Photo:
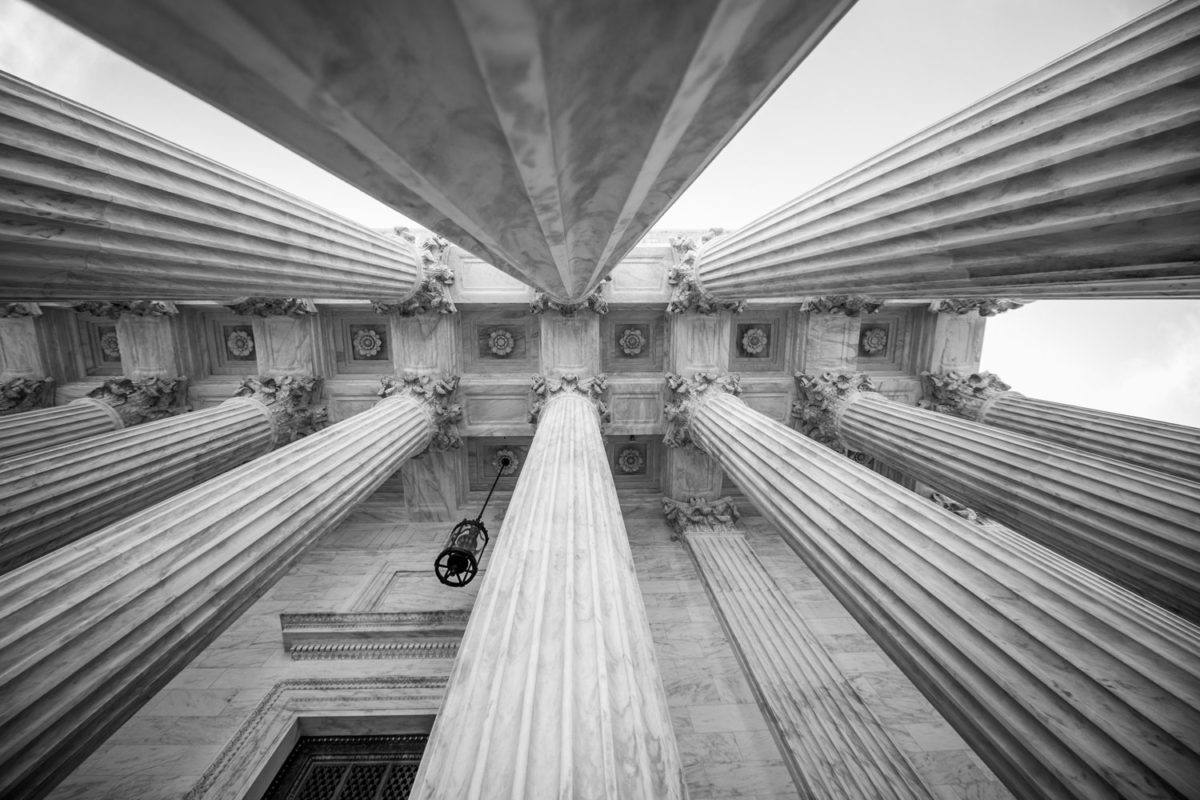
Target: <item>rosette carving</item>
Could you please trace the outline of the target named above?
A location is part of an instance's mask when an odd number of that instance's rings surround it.
[[[317,309],[313,301],[305,299],[285,297],[274,298],[264,297],[245,297],[225,306],[236,314],[246,316],[252,315],[261,317],[278,316],[291,316],[296,317],[317,314]]]
[[[798,429],[807,436],[840,452],[851,455],[840,441],[837,430],[838,417],[843,409],[852,402],[858,393],[878,391],[873,382],[865,373],[840,373],[826,372],[816,376],[798,372],[794,375],[797,385],[797,398],[792,407],[792,416],[798,420]]]
[[[966,375],[953,371],[943,373],[921,372],[924,395],[918,404],[924,408],[980,422],[991,400],[1011,391],[1010,386],[990,372],[971,373]]]
[[[422,266],[422,275],[413,294],[404,300],[396,302],[382,301],[371,301],[375,313],[385,314],[393,312],[406,317],[432,312],[443,314],[457,313],[457,309],[452,299],[450,288],[455,282],[454,272],[445,262],[445,256],[450,244],[443,237],[434,235],[423,240],[420,247]]]
[[[689,497],[685,502],[665,497],[662,499],[664,514],[668,524],[678,537],[687,530],[696,528],[709,529],[732,528],[741,516],[731,497],[726,497],[710,500],[700,497]]]
[[[0,303],[0,318],[19,317],[34,317],[41,316],[42,312],[40,306],[35,303]]]
[[[818,313],[838,313],[848,316],[856,316],[876,313],[883,305],[883,301],[865,296],[855,295],[827,295],[804,297],[799,306],[799,310],[803,312]]]
[[[81,313],[85,313],[95,316],[117,319],[123,314],[152,317],[165,316],[176,316],[180,312],[174,303],[165,301],[139,300],[137,301],[91,301],[74,304],[74,310]]]
[[[669,447],[682,447],[695,446],[688,427],[688,419],[692,409],[696,404],[704,402],[710,392],[724,392],[736,396],[741,394],[740,376],[736,374],[726,374],[703,372],[696,372],[691,380],[675,373],[667,373],[666,380],[668,388],[672,394],[672,399],[664,408],[664,418],[667,422],[664,437],[664,444]]]
[[[695,240],[687,237],[673,237],[670,241],[675,262],[668,270],[667,283],[674,288],[666,309],[668,313],[680,314],[690,311],[705,314],[714,314],[722,311],[741,312],[745,305],[744,301],[726,300],[718,300],[708,293],[700,286],[697,275],[698,246]]]
[[[949,298],[932,301],[930,311],[936,313],[952,313],[962,315],[976,310],[981,317],[994,316],[1001,313],[1023,307],[1027,303],[1006,299]]]
[[[48,377],[40,379],[18,377],[0,384],[0,416],[8,415],[41,408],[52,407],[54,398],[54,380]]]
[[[568,373],[557,379],[551,379],[537,374],[531,380],[531,398],[529,416],[529,422],[536,425],[544,407],[553,397],[566,392],[576,392],[590,399],[596,407],[602,427],[609,419],[609,409],[604,399],[608,389],[607,378],[604,374],[583,378]]]
[[[321,379],[304,376],[284,376],[279,378],[267,377],[252,377],[245,379],[234,396],[251,398],[264,404],[271,415],[275,446],[287,444],[319,430],[328,424],[327,409],[313,404],[320,390]]]
[[[185,410],[182,405],[186,383],[183,378],[162,378],[156,377],[141,379],[123,377],[106,380],[98,388],[88,393],[87,397],[110,405],[120,417],[125,427],[131,426],[164,418]]]
[[[460,381],[459,376],[444,376],[440,378],[430,375],[406,371],[398,377],[381,377],[381,388],[377,395],[383,398],[407,394],[423,402],[430,412],[436,430],[427,449],[444,450],[457,449],[463,443],[457,426],[464,416],[461,404],[452,401]]]
[[[595,289],[581,301],[575,302],[563,302],[552,299],[549,295],[542,291],[536,291],[530,305],[530,311],[534,314],[541,314],[548,310],[556,310],[563,316],[574,316],[577,312],[586,308],[599,315],[607,314],[609,310],[608,300],[603,296],[604,287],[611,281],[611,277],[605,277]]]

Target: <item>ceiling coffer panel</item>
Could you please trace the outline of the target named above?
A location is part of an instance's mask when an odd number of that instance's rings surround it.
[[[185,3],[168,0],[37,0],[37,4],[519,279],[563,300],[581,299],[624,256],[854,1],[850,0],[651,0],[604,2],[533,0],[361,0],[344,4],[316,0],[201,0]]]

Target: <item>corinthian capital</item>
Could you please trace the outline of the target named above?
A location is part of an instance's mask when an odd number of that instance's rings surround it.
[[[669,447],[695,447],[689,428],[689,419],[691,411],[697,404],[702,403],[713,394],[726,393],[736,396],[741,395],[740,375],[703,372],[696,372],[691,380],[675,373],[666,373],[666,383],[672,395],[671,401],[664,406],[664,418],[667,424],[664,436],[664,444]]]
[[[0,416],[18,413],[25,411],[53,406],[54,388],[54,381],[50,378],[35,379],[26,377],[17,377],[0,384]]]
[[[154,317],[161,316],[176,316],[179,312],[175,304],[167,301],[138,300],[134,301],[113,301],[109,302],[93,301],[80,303],[73,305],[74,311],[113,319],[117,319],[123,314]]]
[[[744,301],[726,300],[718,300],[700,286],[697,272],[698,246],[694,239],[683,237],[672,237],[671,242],[673,257],[673,264],[668,270],[667,281],[673,288],[671,297],[667,306],[667,312],[678,314],[690,311],[705,314],[714,314],[722,311],[741,312],[745,305]]]
[[[245,297],[225,306],[236,314],[246,316],[252,315],[261,317],[278,316],[291,316],[296,317],[317,314],[317,309],[312,300],[288,297]]]
[[[442,236],[430,236],[421,243],[422,276],[413,294],[405,300],[397,302],[372,301],[372,306],[376,313],[384,314],[395,312],[404,317],[414,316],[425,313],[451,314],[458,312],[449,291],[455,280],[454,272],[445,262],[445,256],[450,244]]]
[[[730,496],[708,501],[701,497],[690,497],[684,502],[665,497],[662,501],[665,516],[669,526],[673,529],[677,537],[690,529],[719,530],[732,528],[741,516]]]
[[[864,296],[854,295],[827,295],[806,297],[800,303],[799,310],[803,312],[818,313],[840,313],[846,316],[858,316],[863,313],[870,314],[876,313],[883,305],[883,301]]]
[[[41,316],[42,312],[40,306],[35,303],[0,303],[0,318],[17,317],[34,317]]]
[[[328,422],[326,408],[314,406],[313,402],[320,389],[321,382],[319,378],[284,376],[279,378],[265,377],[252,377],[245,379],[235,396],[249,398],[263,403],[271,417],[275,447],[282,446],[314,432],[325,426]]]
[[[87,397],[111,406],[127,427],[161,419],[183,411],[182,403],[186,382],[181,378],[158,378],[134,379],[122,377],[107,380],[98,388],[88,393]]]
[[[841,413],[861,392],[874,392],[878,389],[865,373],[840,373],[826,372],[816,376],[798,372],[794,375],[797,386],[797,398],[792,407],[792,416],[798,420],[798,429],[807,436],[840,452],[850,454],[841,442],[838,433],[838,420]]]
[[[976,311],[982,317],[992,316],[1024,306],[1027,303],[1006,299],[949,298],[932,301],[930,311],[937,313],[953,313],[961,315]]]
[[[611,276],[604,278],[594,291],[578,302],[569,303],[555,300],[543,291],[537,290],[530,304],[530,311],[534,314],[540,314],[548,310],[555,310],[564,316],[573,316],[579,311],[586,308],[599,315],[603,315],[608,313],[609,308],[607,299],[603,295],[603,291],[607,283],[611,281]]]
[[[919,403],[920,407],[980,422],[986,410],[994,399],[1011,391],[1009,385],[990,372],[973,373],[966,375],[952,371],[943,373],[921,372],[924,396]]]
[[[536,425],[547,403],[555,396],[569,392],[577,393],[591,400],[595,406],[602,426],[609,420],[609,410],[605,399],[608,390],[607,377],[603,374],[582,378],[570,374],[554,379],[539,375],[535,376],[531,379],[531,398],[529,416],[529,422]]]
[[[398,396],[411,396],[424,403],[436,428],[428,449],[441,450],[457,449],[463,443],[457,425],[463,418],[462,405],[452,401],[460,380],[458,376],[444,376],[439,378],[406,370],[400,377],[381,377],[381,388],[377,395],[383,398]]]

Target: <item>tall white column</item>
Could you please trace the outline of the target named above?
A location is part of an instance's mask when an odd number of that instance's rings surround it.
[[[539,384],[544,404],[538,411],[538,427],[500,531],[438,715],[410,797],[470,800],[477,798],[684,798],[682,769],[616,491],[606,457],[596,408],[584,391],[595,394],[603,384],[566,378]]]
[[[385,399],[369,410],[124,519],[0,577],[0,796],[16,799],[41,797],[195,656],[292,564],[314,540],[336,526],[406,460],[424,449],[457,414],[428,378],[399,383],[385,378]]]
[[[714,457],[767,519],[772,521],[798,554],[1018,798],[1166,798],[1193,795],[1200,776],[1200,629],[1050,550],[1004,528],[971,524],[791,429],[765,417],[721,389],[716,376],[700,376],[698,383],[672,379],[678,401],[671,413],[677,441],[690,441]]]

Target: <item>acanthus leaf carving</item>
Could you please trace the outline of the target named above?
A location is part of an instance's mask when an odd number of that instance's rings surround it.
[[[860,392],[875,392],[877,388],[869,376],[864,373],[843,373],[825,372],[815,376],[798,372],[794,375],[797,386],[797,398],[792,405],[792,416],[798,420],[797,428],[807,436],[853,458],[855,453],[844,447],[838,433],[838,417]],[[862,460],[855,458],[860,463],[866,463]]]
[[[37,317],[42,315],[41,307],[35,303],[0,303],[0,318],[18,317]]]
[[[455,283],[454,271],[444,262],[449,246],[448,241],[443,237],[435,235],[422,240],[421,247],[422,275],[415,290],[411,296],[401,301],[371,301],[372,309],[379,314],[397,313],[404,318],[425,313],[451,314],[458,312],[449,288]]]
[[[180,313],[174,302],[147,300],[137,300],[135,301],[91,301],[74,304],[73,309],[77,312],[89,314],[93,316],[117,319],[123,314],[146,317],[175,316]]]
[[[408,395],[415,398],[423,403],[429,412],[435,429],[428,450],[447,450],[460,448],[463,442],[457,425],[463,418],[462,404],[452,402],[461,378],[452,375],[439,377],[406,369],[399,377],[388,376],[381,378],[381,388],[377,395],[383,398]]]
[[[813,313],[839,313],[849,317],[876,313],[883,306],[884,301],[866,296],[856,295],[826,295],[824,296],[812,296],[803,298],[799,306],[799,311]]]
[[[307,376],[288,376],[277,377],[248,377],[234,395],[257,400],[265,405],[271,417],[275,446],[282,446],[319,430],[328,424],[327,409],[313,405],[321,385],[321,379]]]
[[[566,302],[555,300],[542,290],[535,291],[534,296],[530,303],[530,312],[534,314],[541,314],[548,310],[558,311],[562,316],[569,317],[574,315],[585,308],[599,315],[606,315],[609,310],[608,300],[604,297],[604,289],[611,280],[611,276],[606,276],[593,291],[580,301],[574,302]]]
[[[676,236],[670,239],[673,256],[673,265],[668,268],[667,283],[673,287],[671,297],[666,308],[667,313],[678,314],[685,313],[689,311],[709,315],[724,311],[739,313],[744,310],[745,302],[740,300],[721,300],[714,297],[703,289],[699,282],[697,268],[699,254],[697,242],[693,238]]]
[[[963,504],[947,496],[937,492],[929,492],[928,499],[937,505],[966,520],[981,525],[985,523],[977,512]]]
[[[167,378],[155,377],[140,379],[121,377],[106,380],[97,388],[88,393],[88,398],[106,403],[114,409],[126,427],[132,426],[165,418],[187,410],[183,405],[186,382],[184,378]]]
[[[53,406],[54,396],[54,380],[49,377],[38,379],[26,377],[16,377],[0,384],[0,416]]]
[[[311,300],[299,298],[285,297],[243,297],[225,306],[238,315],[263,317],[276,316],[290,316],[297,317],[317,314],[316,304]]]
[[[708,530],[731,529],[739,519],[741,515],[730,496],[711,500],[700,497],[689,497],[685,502],[664,497],[662,501],[664,513],[668,524],[674,532],[676,538],[689,529],[699,528]]]
[[[702,402],[712,393],[724,392],[736,396],[741,395],[740,375],[731,373],[696,372],[691,380],[674,373],[667,373],[665,379],[672,398],[664,407],[664,418],[666,425],[663,443],[669,447],[696,447],[691,435],[688,422],[692,407],[696,404]]]
[[[1027,304],[1025,301],[1017,301],[1009,299],[950,298],[949,298],[934,300],[930,305],[929,310],[935,313],[951,313],[962,315],[975,311],[982,317],[994,316],[1004,312],[1020,308]]]
[[[605,400],[608,389],[607,376],[603,374],[587,377],[581,377],[571,374],[566,374],[556,379],[540,375],[533,376],[531,380],[531,397],[529,413],[529,423],[536,425],[545,406],[552,398],[561,394],[571,392],[580,394],[592,401],[596,408],[602,428],[609,420],[609,409]]]
[[[921,373],[924,394],[918,405],[924,408],[975,421],[980,421],[991,401],[1004,394],[1013,394],[1011,387],[994,374],[987,372],[964,374],[954,371],[939,373],[926,371]]]

